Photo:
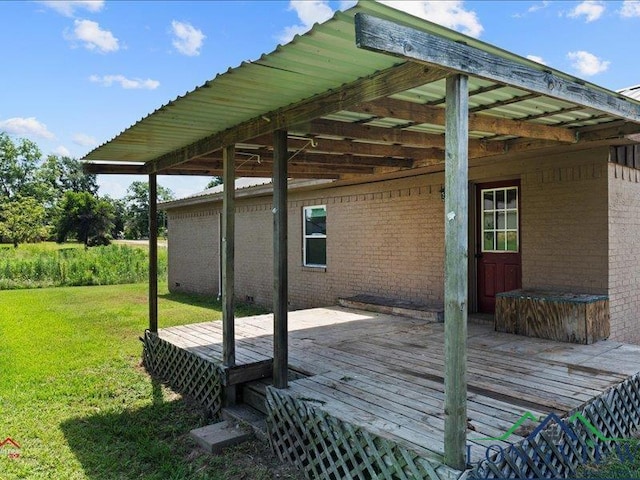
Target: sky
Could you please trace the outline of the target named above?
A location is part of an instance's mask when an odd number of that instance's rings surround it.
[[[159,107],[243,61],[253,60],[311,28],[313,24],[330,18],[334,11],[350,7],[355,2],[314,0],[290,1],[159,1],[87,0],[73,1],[0,1],[0,42],[3,46],[3,67],[0,73],[0,129],[16,139],[27,138],[37,143],[44,155],[55,154],[80,158]],[[609,1],[423,1],[414,0],[383,2],[398,8],[613,90],[640,84],[640,64],[637,53],[640,42],[640,0]],[[177,199],[203,190],[210,177],[161,177],[158,183],[172,190]],[[99,175],[100,194],[120,198],[133,180],[147,180],[140,177]]]

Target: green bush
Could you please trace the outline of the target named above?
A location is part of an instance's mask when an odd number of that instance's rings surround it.
[[[77,247],[53,249],[37,245],[25,245],[18,248],[0,248],[0,290],[60,286],[112,285],[117,284],[146,282],[148,278],[148,251],[142,248],[119,245],[100,246],[87,249]],[[167,269],[167,253],[165,249],[158,249],[158,279],[166,279]]]

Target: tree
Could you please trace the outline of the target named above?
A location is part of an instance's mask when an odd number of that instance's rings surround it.
[[[26,197],[30,196],[40,198],[42,194],[37,187],[37,173],[40,162],[41,154],[36,144],[26,139],[22,139],[15,143],[6,133],[0,133],[0,198],[7,199],[12,199],[17,196]]]
[[[206,186],[206,189],[214,188],[215,187],[223,184],[223,177],[221,176],[214,176],[211,180]]]
[[[114,212],[111,203],[95,196],[88,192],[80,192],[66,191],[59,205],[61,213],[58,222],[56,240],[60,243],[65,241],[70,234],[75,234],[76,239],[88,246],[98,244],[109,244],[109,234],[113,225]]]
[[[125,224],[125,238],[130,239],[138,239],[148,237],[149,231],[149,223],[148,219],[149,211],[149,205],[148,182],[135,181],[129,186],[125,200],[127,204],[127,220]],[[168,201],[174,198],[173,193],[167,187],[158,186],[157,191],[157,201]],[[166,212],[158,211],[158,225],[162,228],[166,223]]]
[[[111,204],[114,214],[113,225],[110,233],[111,237],[115,239],[119,239],[123,238],[125,229],[125,225],[127,218],[127,207],[126,203],[124,199],[114,199],[108,196],[104,196],[103,199]]]
[[[41,241],[49,236],[49,229],[45,222],[45,218],[46,214],[45,209],[37,200],[32,197],[27,197],[23,198],[18,196],[11,199],[6,199],[0,203],[0,237],[8,240],[12,242],[15,248],[21,243]]]
[[[82,164],[79,160],[65,156],[49,155],[38,171],[38,178],[49,186],[61,197],[63,192],[67,191],[80,192],[88,192],[95,195],[98,191],[98,186],[96,180],[96,175],[84,172]]]

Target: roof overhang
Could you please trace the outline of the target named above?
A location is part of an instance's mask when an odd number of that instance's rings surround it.
[[[253,62],[245,62],[153,112],[87,155],[87,170],[96,173],[215,175],[222,174],[222,147],[235,144],[236,176],[271,176],[273,157],[272,133],[277,130],[288,130],[289,177],[325,179],[347,178],[441,165],[444,157],[445,78],[455,72],[469,75],[469,161],[515,153],[523,150],[563,148],[593,142],[630,143],[640,131],[640,102],[376,2],[362,2],[311,30]]]

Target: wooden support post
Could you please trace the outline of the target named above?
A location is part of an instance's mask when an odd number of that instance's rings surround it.
[[[158,233],[157,210],[157,178],[156,174],[149,174],[149,189],[149,257],[148,282],[149,330],[156,334],[158,330],[158,304],[157,295],[158,291],[157,274],[158,270],[157,259],[157,237]]]
[[[287,272],[288,266],[287,243],[287,162],[288,158],[287,145],[287,131],[278,129],[274,132],[273,143],[274,152],[273,177],[273,217],[274,235],[273,239],[274,255],[274,275],[273,298],[274,322],[274,346],[273,385],[277,388],[287,388],[288,384],[288,279]]]
[[[235,146],[228,146],[223,149],[223,205],[222,228],[222,302],[223,334],[223,365],[229,367],[235,366],[235,343],[234,298],[235,214]]]
[[[445,463],[451,467],[463,471],[466,467],[465,450],[467,422],[467,355],[466,351],[467,333],[468,256],[468,78],[464,75],[451,75],[446,81],[445,212],[445,364],[444,378],[445,398]]]
[[[235,300],[234,287],[235,241],[235,145],[223,148],[223,203],[222,226],[222,311],[223,333],[223,367],[235,367],[235,330],[234,307]],[[237,404],[237,389],[235,385],[224,386],[224,406],[231,406]]]

